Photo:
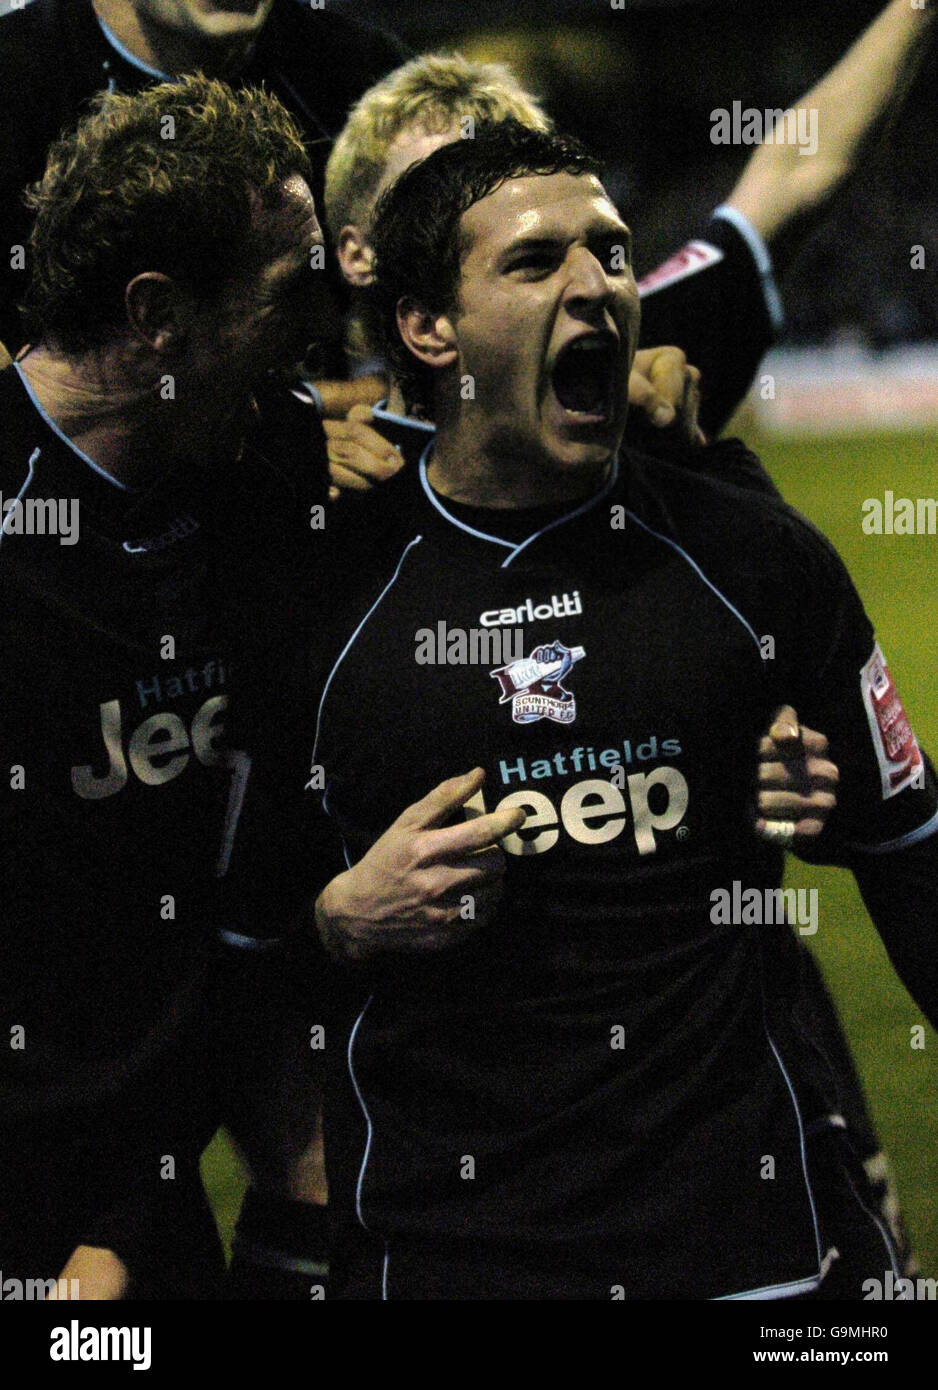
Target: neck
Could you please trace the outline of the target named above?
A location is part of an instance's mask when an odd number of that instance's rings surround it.
[[[611,461],[610,457],[587,469],[577,469],[576,473],[555,472],[533,455],[523,455],[513,447],[502,453],[494,446],[475,446],[460,439],[457,432],[438,427],[433,453],[427,472],[428,482],[442,496],[467,505],[503,509],[516,509],[584,500],[598,492],[608,478]]]
[[[200,70],[210,77],[229,77],[237,74],[249,61],[254,42],[238,37],[211,40],[166,27],[149,16],[140,14],[134,5],[124,0],[93,0],[93,7],[100,18],[114,36],[135,58],[165,74],[172,75]]]
[[[18,363],[43,410],[68,439],[112,478],[130,488],[143,488],[183,461],[210,463],[216,458],[231,455],[238,445],[243,419],[238,402],[217,400],[215,392],[198,390],[198,384],[180,375],[169,378],[151,365],[141,366],[133,348],[90,352],[67,357],[52,347],[41,344],[29,350]],[[171,379],[174,395],[166,398],[166,381]]]

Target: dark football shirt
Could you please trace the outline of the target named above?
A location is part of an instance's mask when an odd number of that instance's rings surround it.
[[[642,312],[641,343],[643,347],[666,344],[678,345],[702,372],[700,422],[708,436],[718,435],[752,383],[762,358],[783,327],[784,317],[768,251],[761,237],[744,216],[731,207],[720,206],[695,238],[639,282]]]
[[[339,1028],[326,1120],[338,1292],[348,1297],[671,1297],[782,1297],[818,1287],[829,1251],[820,1231],[804,1119],[820,1110],[805,1042],[791,1026],[795,943],[790,927],[720,919],[713,894],[777,888],[782,857],[752,839],[749,811],[755,747],[771,713],[785,699],[828,737],[843,778],[829,839],[846,853],[912,845],[938,828],[934,783],[923,769],[858,597],[834,552],[812,527],[781,503],[626,454],[622,471],[597,497],[509,538],[496,511],[474,516],[433,496],[423,470],[406,471],[385,490],[378,537],[355,527],[377,564],[372,578],[348,582],[327,671],[319,648],[304,680],[324,690],[309,740],[325,807],[353,863],[399,813],[441,779],[480,764],[488,774],[478,808],[517,803],[529,813],[525,829],[508,839],[506,894],[494,920],[466,944],[434,956],[361,968],[361,995]],[[494,641],[517,630],[521,644],[509,650]],[[875,710],[874,686],[892,703]]]
[[[308,474],[288,476],[281,466],[289,409],[277,427],[257,425],[266,453],[250,442],[220,480],[196,459],[145,491],[123,489],[71,445],[37,407],[16,367],[0,373],[0,486],[3,532],[0,536],[0,769],[0,839],[3,861],[4,928],[0,942],[0,1013],[5,1039],[0,1068],[0,1217],[40,1193],[44,1218],[71,1207],[92,1214],[144,1165],[166,1154],[196,1153],[213,1130],[207,1005],[216,883],[236,825],[248,755],[226,737],[242,646],[261,631],[280,647],[309,604],[296,588],[297,558],[311,533],[307,497],[323,493],[324,455],[307,446]],[[264,692],[267,709],[276,709],[278,684],[272,675]]]

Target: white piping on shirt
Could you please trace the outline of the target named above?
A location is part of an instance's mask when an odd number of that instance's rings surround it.
[[[136,56],[124,45],[120,42],[99,15],[95,11],[95,16],[105,38],[111,47],[130,65],[162,82],[174,82],[180,79],[147,64]],[[117,86],[113,77],[109,81],[108,91],[114,91]]]
[[[41,449],[37,446],[29,457],[27,476],[13,504],[9,506],[0,526],[0,545],[7,534],[6,528],[7,522],[14,513],[17,507],[21,507],[26,494],[35,477],[35,466],[41,454]]]
[[[775,281],[771,257],[765,241],[758,230],[740,210],[729,204],[721,204],[713,211],[712,216],[726,221],[736,228],[748,246],[760,277],[765,303],[773,330],[777,334],[785,327],[785,314],[781,298]]]
[[[510,541],[479,531],[450,514],[430,485],[427,476],[427,461],[436,440],[429,440],[420,461],[419,468],[420,481],[424,491],[434,508],[451,524],[477,538],[505,547],[511,552],[500,568],[506,568],[524,548],[542,535],[558,526],[579,516],[598,504],[614,485],[618,475],[618,458],[614,459],[609,477],[599,491],[577,506],[532,534],[520,543]]]
[[[924,824],[911,831],[884,842],[871,844],[856,842],[845,842],[845,848],[858,852],[871,855],[880,855],[894,852],[913,845],[938,833],[938,809]]]
[[[401,555],[392,577],[358,624],[333,666],[325,683],[318,708],[313,750],[311,762],[315,767],[319,743],[323,711],[327,695],[333,679],[339,667],[368,621],[379,606],[398,578],[405,560],[411,549],[422,540],[422,535],[417,535],[407,545]]]
[[[18,374],[28,396],[43,420],[62,442],[88,466],[107,482],[122,491],[129,492],[134,490],[111,475],[74,444],[42,407],[29,381],[18,362],[13,362],[13,368]]]
[[[738,620],[749,634],[761,654],[761,645],[758,637],[753,628],[741,613],[704,573],[700,567],[693,559],[676,541],[650,527],[626,507],[625,512],[635,523],[649,534],[671,547],[684,558],[702,581]]]

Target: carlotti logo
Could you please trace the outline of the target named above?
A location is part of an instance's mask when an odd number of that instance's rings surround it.
[[[562,724],[571,724],[577,715],[575,695],[563,685],[575,663],[585,656],[584,647],[569,648],[558,642],[536,647],[529,657],[518,660],[490,672],[491,677],[499,682],[501,689],[500,704],[512,701],[512,721],[523,724],[546,718]]]

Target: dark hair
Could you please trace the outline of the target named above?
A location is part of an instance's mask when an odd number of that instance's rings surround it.
[[[400,337],[396,317],[399,300],[411,297],[433,314],[451,309],[457,295],[463,250],[458,223],[465,212],[508,180],[534,174],[599,174],[601,165],[579,141],[555,133],[535,131],[511,119],[476,127],[474,138],[456,139],[409,168],[384,192],[375,209],[372,238],[376,261],[376,280],[370,291],[370,324],[378,333],[384,354],[408,402],[431,410],[434,372],[412,354]]]
[[[267,206],[276,199],[282,181],[294,173],[308,179],[312,169],[298,128],[277,98],[259,89],[235,90],[195,73],[176,82],[154,85],[132,96],[102,92],[90,114],[51,147],[43,178],[28,191],[27,201],[36,213],[31,238],[31,278],[23,306],[29,331],[73,352],[100,345],[125,322],[124,294],[127,282],[143,271],[162,271],[201,295],[212,296],[229,280],[250,237],[252,189]]]

